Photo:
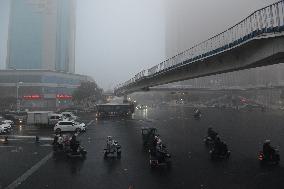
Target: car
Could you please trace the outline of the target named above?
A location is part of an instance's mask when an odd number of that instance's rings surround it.
[[[61,115],[70,120],[75,120],[79,117],[76,116],[71,112],[62,112]]]
[[[6,133],[10,131],[11,129],[11,125],[9,124],[4,123],[0,123],[0,133]]]
[[[2,127],[6,128],[10,130],[12,127],[10,123],[6,123],[2,121],[1,123],[0,121],[0,127]]]
[[[56,124],[54,128],[54,131],[58,133],[59,132],[77,132],[86,131],[86,125],[84,123],[80,123],[73,121],[69,121],[69,120],[67,121],[60,121],[57,123]]]
[[[3,127],[0,126],[0,134],[4,134],[7,133],[7,129]]]
[[[11,120],[3,120],[2,123],[6,123],[11,125],[15,123]]]
[[[52,114],[51,116],[50,114],[49,121],[49,125],[54,125],[60,121],[63,121],[63,116],[60,114]]]
[[[143,110],[149,108],[145,105],[137,105],[136,108],[138,110]]]

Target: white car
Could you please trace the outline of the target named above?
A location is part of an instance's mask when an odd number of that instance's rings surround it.
[[[3,120],[2,123],[6,123],[12,125],[14,122],[11,120]]]
[[[77,132],[86,131],[86,127],[84,123],[81,123],[81,124],[77,122],[73,121],[60,121],[55,125],[54,130],[56,132]]]
[[[7,133],[7,129],[3,127],[0,127],[0,134],[5,133]]]
[[[11,125],[9,124],[2,124],[4,123],[0,124],[0,133],[6,133],[10,131],[11,127]]]
[[[11,124],[3,122],[1,124],[0,122],[0,127],[5,127],[3,128],[11,129],[12,128]]]

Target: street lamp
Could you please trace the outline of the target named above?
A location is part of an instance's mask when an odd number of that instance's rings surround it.
[[[22,82],[17,82],[16,85],[16,95],[17,101],[16,108],[18,113],[20,111],[20,107],[19,94],[19,85],[24,83]]]

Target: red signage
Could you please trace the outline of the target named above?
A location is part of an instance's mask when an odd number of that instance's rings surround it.
[[[245,103],[249,101],[248,100],[243,98],[242,97],[241,102]]]
[[[41,96],[37,94],[33,94],[35,95],[27,95],[23,96],[23,99],[28,100],[36,100],[41,98]]]
[[[58,99],[72,99],[72,96],[71,95],[61,94],[57,94],[56,97]]]

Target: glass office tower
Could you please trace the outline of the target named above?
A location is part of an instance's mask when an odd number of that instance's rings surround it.
[[[37,69],[61,71],[71,73],[75,73],[75,0],[11,0],[11,6],[9,26],[9,32],[7,56],[7,60],[6,65],[7,69]]]

